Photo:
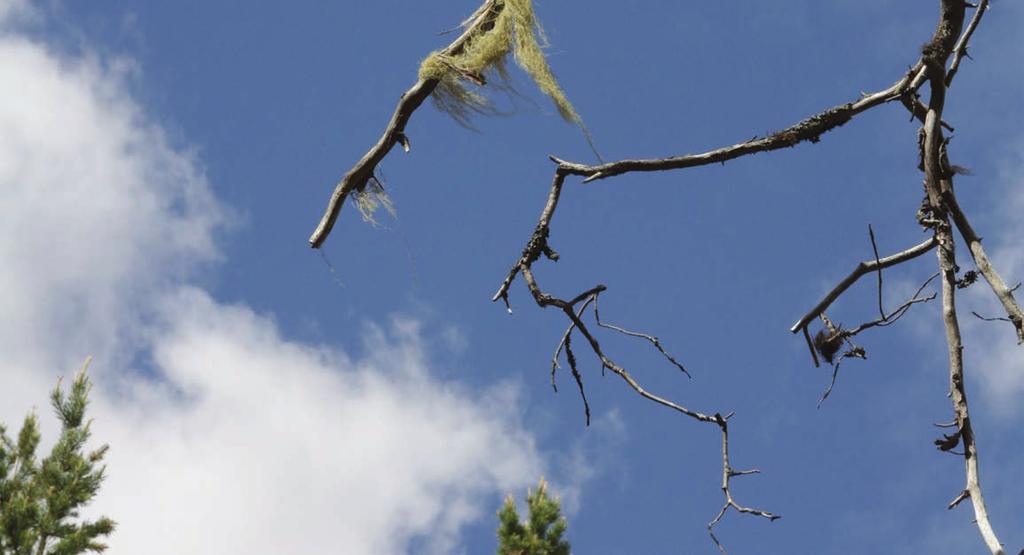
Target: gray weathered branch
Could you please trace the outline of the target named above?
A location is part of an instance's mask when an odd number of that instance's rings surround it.
[[[1024,344],[1024,313],[1014,297],[1013,289],[1007,285],[991,263],[982,244],[982,238],[977,234],[959,205],[954,192],[951,188],[943,193],[943,202],[960,233],[967,245],[978,270],[986,280],[1006,311],[1010,322],[1014,325],[1017,334],[1018,344]]]
[[[955,295],[957,287],[955,249],[946,199],[950,198],[953,189],[951,172],[944,171],[942,160],[945,143],[939,123],[944,107],[946,91],[946,78],[945,65],[960,35],[966,6],[963,0],[941,0],[942,15],[934,37],[924,50],[926,66],[930,83],[930,97],[924,129],[922,164],[925,174],[925,187],[931,212],[930,224],[933,228],[938,245],[936,250],[942,279],[943,319],[946,331],[950,369],[950,394],[958,432],[957,436],[962,445],[965,462],[966,487],[950,507],[954,507],[967,496],[971,499],[979,532],[992,555],[1001,555],[1005,553],[989,519],[980,484],[978,451],[970,418],[965,383],[962,340],[956,308]]]
[[[953,53],[953,59],[950,65],[944,81],[946,88],[950,87],[954,77],[958,70],[963,57],[971,57],[967,54],[970,39],[975,31],[984,15],[989,7],[989,0],[982,0],[976,7],[975,13],[968,25],[967,29],[963,33],[955,45]]]
[[[404,129],[413,113],[434,90],[439,83],[438,79],[419,79],[411,88],[401,95],[397,106],[382,136],[371,148],[345,175],[336,186],[329,200],[326,210],[309,240],[311,248],[319,248],[326,240],[348,195],[355,191],[362,191],[374,173],[378,165],[396,144],[401,144],[408,150],[408,140],[404,133]],[[470,37],[479,32],[486,30],[503,8],[504,4],[495,0],[486,0],[468,21],[463,33],[444,49],[444,54],[455,57],[462,51]]]
[[[860,262],[848,276],[835,287],[816,305],[795,323],[790,329],[791,333],[796,333],[804,329],[816,318],[821,314],[844,292],[865,274],[896,265],[918,257],[932,250],[936,244],[936,239],[933,237],[915,246],[884,258]]]
[[[894,84],[883,90],[864,95],[858,100],[839,105],[809,117],[785,129],[762,138],[756,138],[740,143],[715,149],[702,153],[654,159],[630,159],[595,165],[589,165],[554,159],[566,173],[584,177],[584,183],[630,172],[647,172],[689,168],[724,162],[747,155],[790,147],[806,141],[814,143],[820,140],[821,135],[846,123],[858,114],[885,103],[910,95],[923,80],[924,66],[919,62]],[[913,100],[908,107],[913,112]]]

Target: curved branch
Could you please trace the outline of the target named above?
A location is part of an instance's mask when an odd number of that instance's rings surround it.
[[[860,262],[849,275],[834,288],[814,307],[791,327],[790,332],[795,333],[806,328],[810,323],[827,309],[830,305],[862,276],[869,273],[896,265],[918,257],[932,250],[936,244],[935,236],[921,243],[903,251],[884,258]]]
[[[361,191],[373,175],[377,166],[396,144],[402,144],[408,151],[408,140],[404,133],[405,127],[413,113],[434,90],[439,83],[438,79],[420,79],[401,96],[397,106],[382,136],[377,142],[345,175],[335,187],[324,213],[315,230],[309,239],[309,243],[312,248],[319,248],[326,240],[332,229],[347,196],[354,191]],[[486,0],[470,19],[464,32],[443,51],[446,55],[454,56],[461,52],[471,36],[486,29],[502,9],[504,4],[495,0]]]
[[[886,89],[870,94],[863,95],[859,100],[839,105],[809,117],[783,130],[762,138],[756,138],[740,143],[715,149],[702,153],[655,159],[628,159],[597,165],[587,165],[555,159],[560,169],[570,174],[583,176],[586,182],[631,172],[660,171],[695,167],[724,162],[750,154],[771,151],[794,146],[805,141],[817,143],[821,135],[846,123],[859,114],[872,108],[902,97],[914,91],[923,82],[924,68],[922,62],[917,63],[898,81]],[[913,103],[907,106],[914,113]]]

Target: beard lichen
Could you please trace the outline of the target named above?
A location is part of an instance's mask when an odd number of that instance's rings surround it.
[[[386,193],[380,180],[375,176],[370,178],[364,188],[353,191],[353,199],[364,221],[376,227],[379,224],[375,218],[375,214],[378,208],[383,207],[393,218],[397,218],[397,214],[392,200]]]
[[[498,81],[499,87],[510,88],[506,62],[510,53],[516,64],[526,72],[544,94],[551,98],[563,120],[582,126],[582,120],[564,93],[547,62],[543,49],[548,43],[543,30],[534,12],[532,0],[497,0],[498,12],[489,27],[481,26],[467,40],[461,51],[453,55],[440,51],[432,52],[420,65],[419,78],[423,80],[438,80],[432,96],[436,107],[466,126],[472,114],[493,115],[497,112],[491,103],[478,89],[488,81]],[[475,19],[479,12],[467,21]]]

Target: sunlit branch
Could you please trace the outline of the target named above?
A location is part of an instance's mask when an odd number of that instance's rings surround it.
[[[945,65],[960,34],[966,5],[962,0],[941,0],[942,16],[933,39],[924,49],[926,66],[930,83],[930,95],[922,142],[922,164],[925,175],[925,187],[931,212],[931,224],[938,243],[937,253],[942,282],[943,321],[945,325],[950,367],[950,396],[957,425],[957,433],[949,439],[956,438],[962,446],[965,463],[966,486],[949,507],[956,507],[965,497],[971,499],[978,528],[984,542],[993,555],[1003,555],[1005,552],[991,524],[983,497],[979,474],[978,451],[970,418],[965,386],[962,341],[955,299],[957,287],[955,245],[947,210],[952,187],[952,174],[943,170],[944,141],[939,123],[944,107],[946,91]],[[948,450],[953,447],[942,445]]]
[[[407,153],[409,149],[409,141],[404,131],[411,116],[432,93],[439,83],[439,79],[418,79],[411,88],[401,95],[399,102],[382,136],[370,149],[345,175],[336,186],[329,200],[326,210],[309,240],[310,247],[319,248],[327,238],[347,197],[354,191],[362,191],[373,176],[378,165],[396,144],[401,144]],[[492,24],[505,4],[494,0],[486,0],[468,21],[464,32],[443,50],[444,55],[455,56],[461,52],[470,38],[478,33],[486,31],[487,26]]]
[[[805,328],[822,313],[851,286],[864,275],[880,269],[891,267],[918,257],[932,250],[936,244],[936,239],[933,237],[915,246],[884,258],[860,262],[849,275],[825,295],[823,299],[795,323],[791,326],[790,331],[796,333]]]
[[[953,52],[953,58],[945,78],[945,87],[950,87],[954,77],[958,71],[962,58],[969,57],[968,51],[969,41],[989,7],[989,0],[981,0],[976,7],[975,13],[968,25],[955,46]]]

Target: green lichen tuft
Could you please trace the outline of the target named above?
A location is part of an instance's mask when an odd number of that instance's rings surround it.
[[[397,218],[397,213],[392,200],[386,193],[380,180],[372,176],[363,189],[353,191],[353,200],[364,221],[369,223],[374,226],[378,225],[375,215],[376,211],[382,206],[393,218]]]
[[[532,0],[501,0],[499,4],[500,11],[489,28],[482,28],[469,37],[462,51],[456,55],[449,55],[441,51],[432,52],[421,64],[419,74],[420,79],[435,79],[440,81],[432,94],[436,107],[466,126],[472,114],[493,115],[497,112],[489,100],[478,91],[481,83],[497,81],[497,87],[509,88],[506,61],[510,53],[514,60],[531,78],[545,95],[551,98],[562,118],[583,127],[581,119],[559,85],[546,59],[543,49],[548,43],[534,12]]]

